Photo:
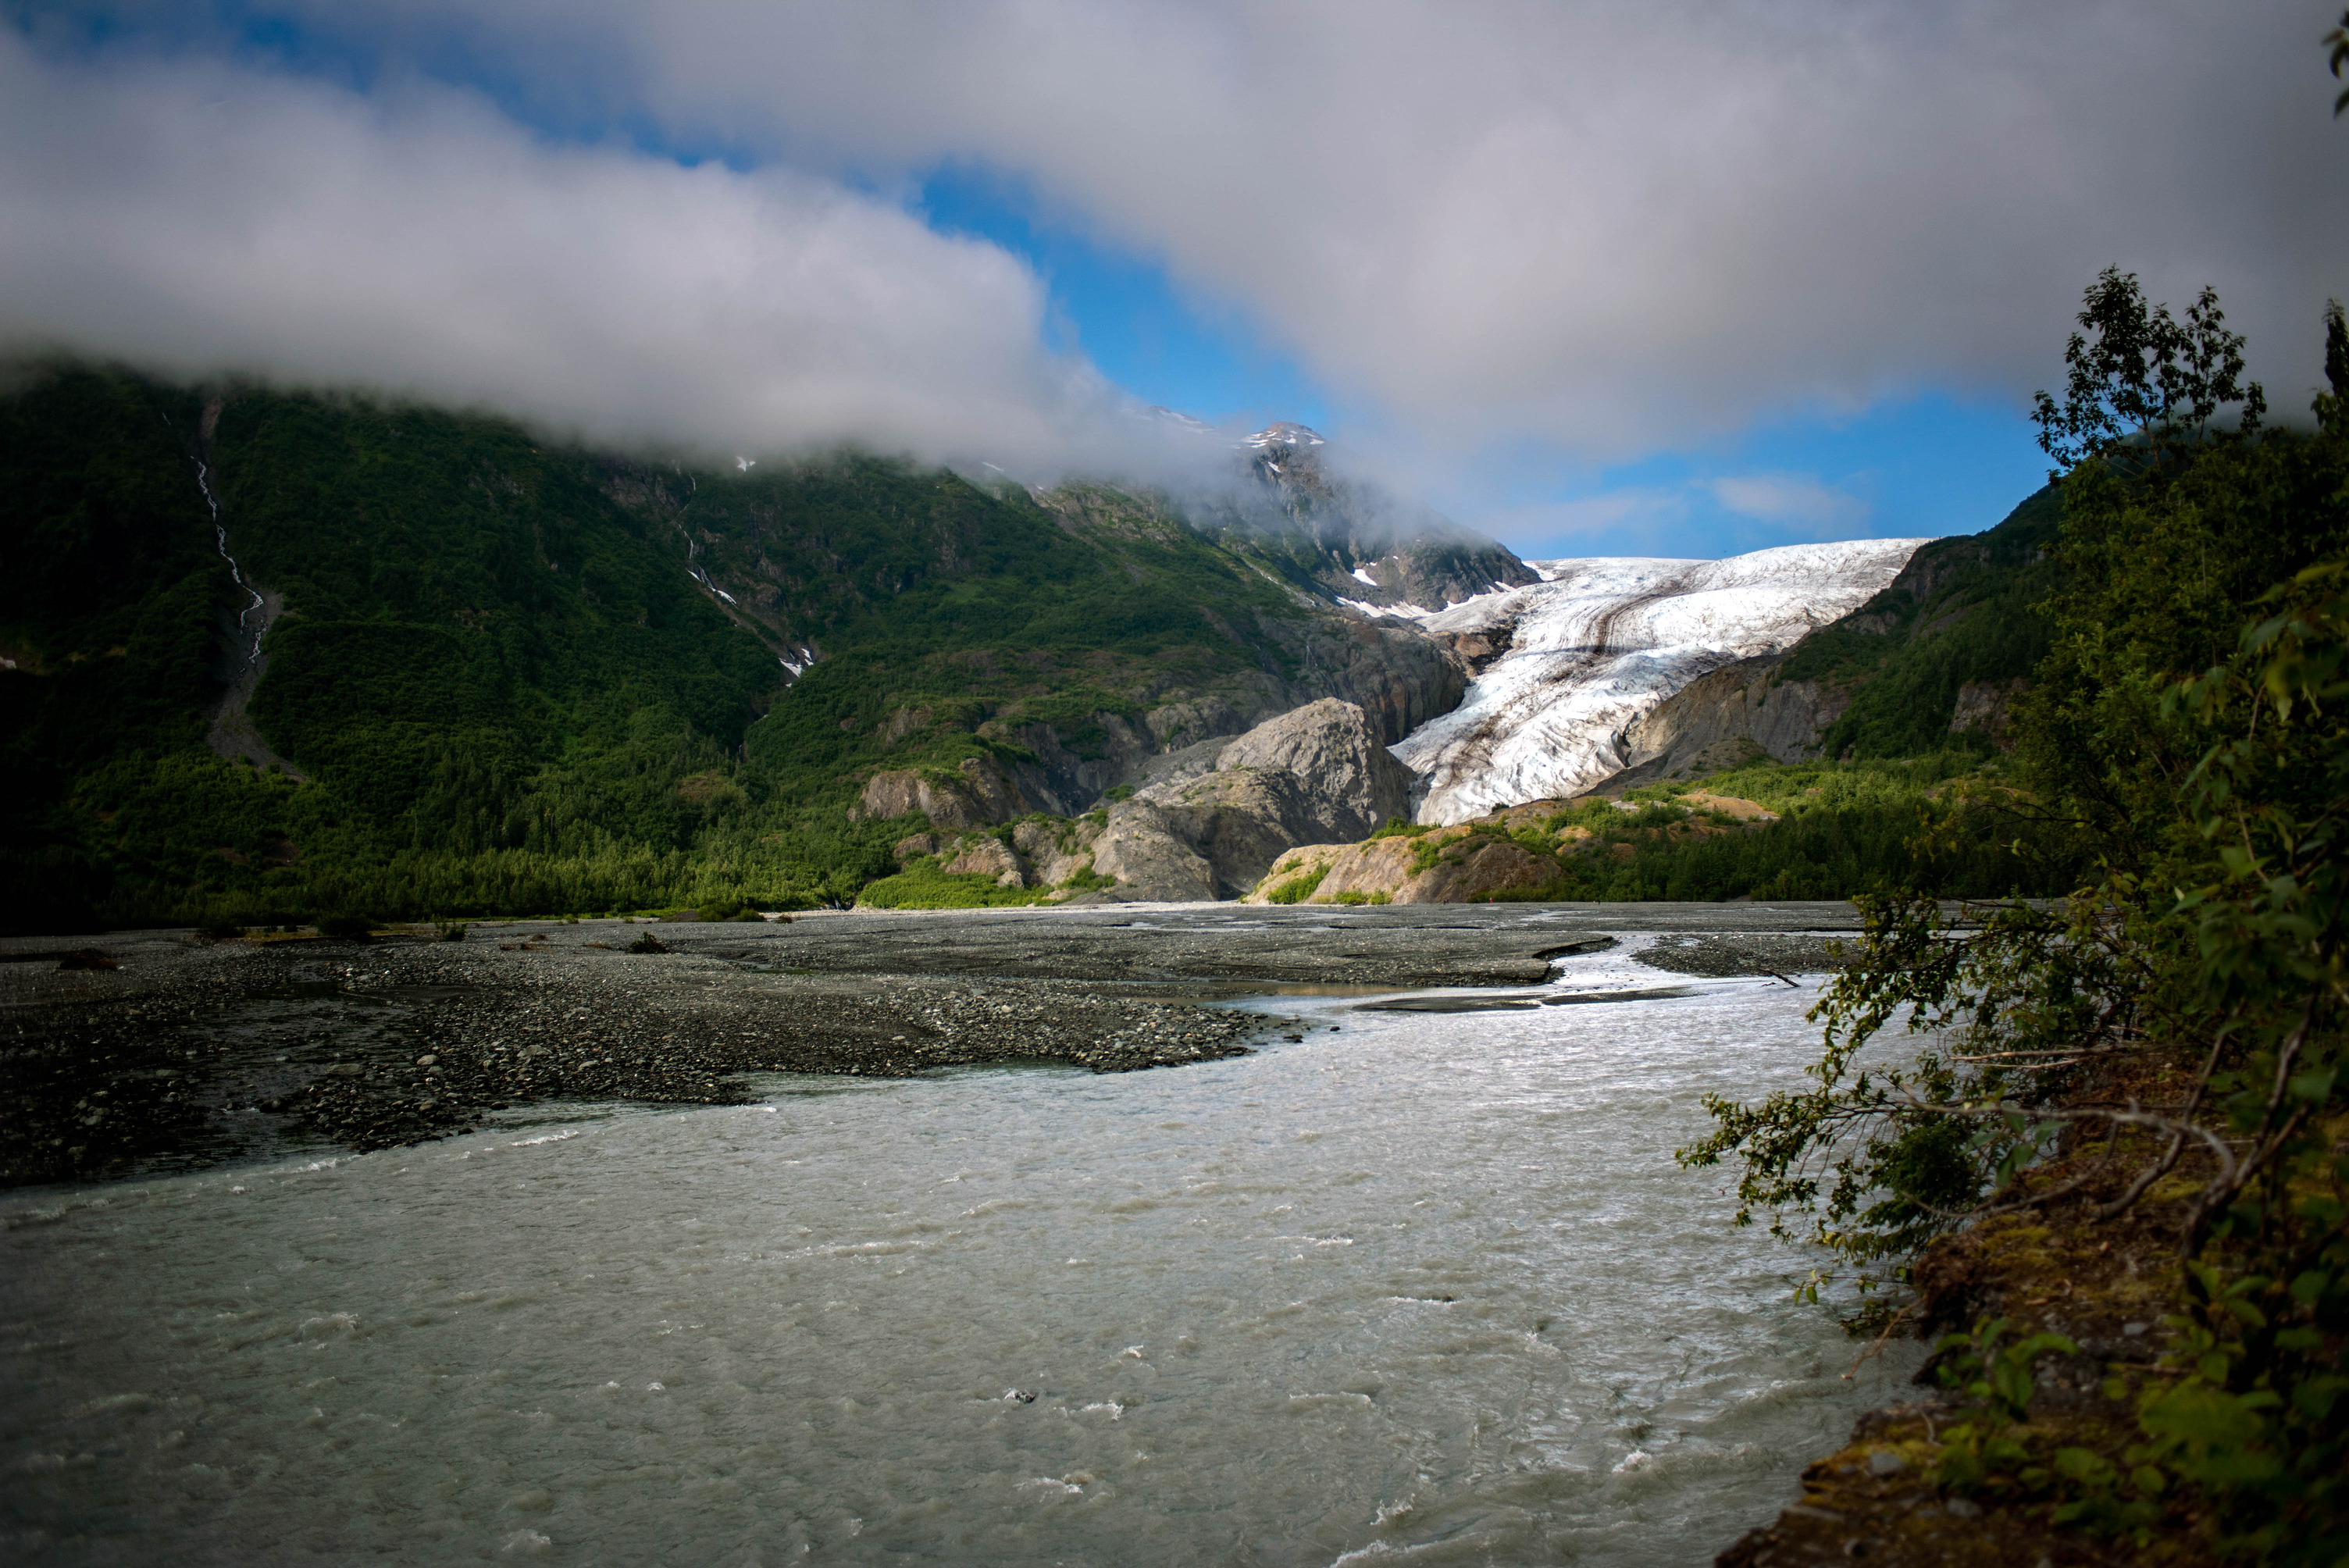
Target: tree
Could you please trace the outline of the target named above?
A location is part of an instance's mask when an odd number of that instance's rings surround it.
[[[2179,325],[2165,304],[2148,308],[2136,275],[2107,266],[2086,292],[2078,322],[2093,336],[2072,333],[2064,356],[2070,374],[2061,407],[2044,390],[2035,394],[2033,419],[2040,427],[2039,444],[2060,466],[2050,473],[2051,482],[2088,459],[2099,459],[2133,472],[2157,469],[2180,447],[2207,439],[2211,419],[2224,407],[2240,405],[2242,431],[2256,431],[2266,411],[2264,394],[2258,381],[2244,381],[2243,336],[2228,331],[2214,291],[2205,286]]]
[[[1894,1274],[1929,1240],[1989,1216],[2085,1203],[2100,1225],[2159,1192],[2178,1214],[2178,1286],[2169,1353],[2107,1451],[2001,1449],[2013,1473],[1991,1483],[2055,1504],[2054,1520],[2199,1520],[2229,1558],[2308,1564],[2349,1562],[2349,325],[2336,304],[2325,313],[2329,391],[2316,397],[2316,433],[2212,431],[2217,408],[2239,400],[2256,431],[2257,392],[2207,290],[2182,326],[2146,306],[2134,277],[2108,269],[2088,291],[2064,406],[2039,398],[2043,444],[2068,465],[2054,643],[2018,714],[2024,781],[2038,810],[2071,821],[2096,879],[2058,907],[2018,901],[1954,911],[1921,885],[1868,901],[1865,939],[1820,1006],[1826,1047],[1806,1087],[1751,1106],[1709,1099],[1716,1130],[1679,1157],[1692,1167],[1739,1161],[1740,1222],[1759,1213],[1866,1273]]]

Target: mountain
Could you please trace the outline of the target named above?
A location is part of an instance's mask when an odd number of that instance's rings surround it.
[[[1466,675],[1458,656],[1407,624],[1348,612],[1225,511],[1202,523],[1163,493],[1077,481],[1040,492],[853,451],[789,463],[697,464],[559,444],[493,416],[243,386],[201,392],[84,365],[24,369],[0,392],[1,516],[13,569],[0,583],[0,802],[9,820],[0,867],[19,922],[212,916],[250,922],[346,907],[377,914],[626,907],[746,898],[783,904],[845,898],[895,868],[889,851],[905,828],[852,813],[876,772],[990,770],[1043,812],[1081,811],[1166,750],[1228,735],[1321,697],[1357,704],[1389,742],[1456,702]]]
[[[0,388],[0,519],[13,570],[0,580],[0,890],[17,925],[160,919],[278,923],[326,912],[394,915],[850,902],[885,880],[893,901],[1030,902],[1104,888],[1117,863],[1164,862],[1228,893],[1329,813],[1302,758],[1345,750],[1324,737],[1263,761],[1237,739],[1309,707],[1425,776],[1423,821],[1466,820],[1494,806],[1686,773],[1725,756],[1911,752],[1986,719],[2039,647],[2027,610],[2045,517],[2023,513],[1982,540],[1801,547],[1714,562],[1592,560],[1529,566],[1495,543],[1335,469],[1313,431],[1279,424],[1217,454],[1226,471],[1179,491],[1087,479],[1033,488],[849,450],[790,461],[703,462],[568,445],[491,415],[237,385],[200,390],[66,363],[23,369]]]
[[[1714,562],[1619,558],[1537,562],[1548,582],[1475,600],[1424,620],[1427,629],[1473,651],[1482,666],[1462,706],[1409,736],[1396,752],[1426,782],[1417,819],[1431,825],[1462,822],[1514,803],[1580,795],[1625,767],[1619,737],[1643,716],[1713,669],[1782,651],[1872,598],[1897,576],[1925,541],[1910,539],[1782,547]]]
[[[1330,600],[1372,613],[1392,610],[1413,615],[1436,612],[1472,597],[1540,581],[1538,574],[1503,546],[1421,504],[1395,496],[1375,483],[1342,474],[1331,465],[1325,438],[1303,425],[1278,421],[1238,442],[1237,482],[1185,499],[1194,524],[1228,548],[1266,562],[1286,578]]]
[[[1992,530],[1923,543],[1880,592],[1783,652],[1766,653],[1709,671],[1634,720],[1612,742],[1624,769],[1597,787],[1613,791],[1727,766],[1759,754],[1785,763],[1816,757],[1863,759],[1923,755],[1955,745],[2003,749],[2008,744],[2008,707],[2048,648],[2049,627],[2035,607],[2055,586],[2050,555],[2062,526],[2061,492],[2051,485],[2031,496]]]

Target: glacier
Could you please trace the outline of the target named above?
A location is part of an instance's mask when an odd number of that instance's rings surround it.
[[[1417,820],[1436,826],[1462,822],[1510,804],[1579,794],[1624,766],[1616,738],[1632,722],[1702,675],[1731,662],[1784,650],[1809,631],[1848,614],[1892,582],[1926,539],[1906,538],[1784,546],[1714,561],[1639,558],[1595,558],[1527,562],[1547,580],[1411,617],[1435,635],[1507,632],[1508,650],[1475,677],[1459,707],[1411,733],[1390,751],[1423,779]]]

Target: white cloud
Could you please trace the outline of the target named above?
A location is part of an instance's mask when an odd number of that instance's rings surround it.
[[[1718,477],[1706,481],[1705,488],[1719,505],[1730,511],[1762,521],[1785,525],[1819,539],[1846,539],[1864,536],[1871,510],[1865,500],[1805,475],[1782,473]]]
[[[1083,366],[1044,351],[1038,281],[999,250],[938,238],[877,197],[950,159],[1006,172],[1102,243],[1162,260],[1179,286],[1240,312],[1361,414],[1399,465],[1429,474],[1516,442],[1613,461],[1811,407],[1846,410],[1927,385],[2010,396],[2049,383],[2082,286],[2108,262],[2138,271],[2158,298],[2216,284],[2283,408],[2318,379],[2316,314],[2349,255],[2349,131],[2330,120],[2319,12],[2296,2],[1989,0],[1925,7],[1829,0],[1728,7],[1690,0],[1464,0],[1437,7],[1400,0],[970,0],[959,5],[716,0],[284,1],[313,31],[391,62],[473,57],[550,122],[646,125],[675,145],[723,145],[766,172],[688,171],[622,150],[551,148],[459,95],[414,88],[371,101],[215,67],[106,62],[84,74],[34,63],[13,39],[0,61],[0,324],[200,362],[237,355],[297,374],[360,376],[744,448],[857,432],[1004,459],[1090,441],[1098,392]]]
[[[1437,7],[1405,0],[971,0],[964,5],[511,0],[492,13],[458,0],[381,0],[419,34],[456,27],[545,93],[643,110],[677,135],[768,150],[889,181],[950,157],[986,162],[1028,181],[1071,223],[1165,263],[1181,284],[1247,311],[1336,390],[1436,449],[1526,436],[1610,459],[1730,429],[1795,404],[1845,409],[1928,383],[2018,395],[2049,381],[2082,286],[2108,262],[2140,271],[2160,298],[2215,283],[2288,402],[2317,378],[2317,313],[2349,254],[2349,134],[2330,120],[2317,9],[2294,2],[1975,0],[1930,7],[1828,0],[1727,7],[1697,0],[1464,0]]]
[[[0,344],[64,346],[191,375],[233,369],[315,383],[365,384],[509,410],[604,437],[661,438],[728,453],[842,441],[1035,463],[1061,460],[1073,441],[1123,427],[1090,367],[1040,348],[1044,290],[1024,263],[987,243],[941,237],[893,205],[802,173],[692,168],[617,148],[546,146],[468,95],[416,82],[362,99],[340,88],[196,60],[59,64],[0,29]]]

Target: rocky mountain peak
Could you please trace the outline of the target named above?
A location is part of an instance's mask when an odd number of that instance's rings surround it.
[[[1292,421],[1276,421],[1270,425],[1243,438],[1239,444],[1244,450],[1266,452],[1275,448],[1286,448],[1297,453],[1327,445],[1326,439],[1311,428]]]

